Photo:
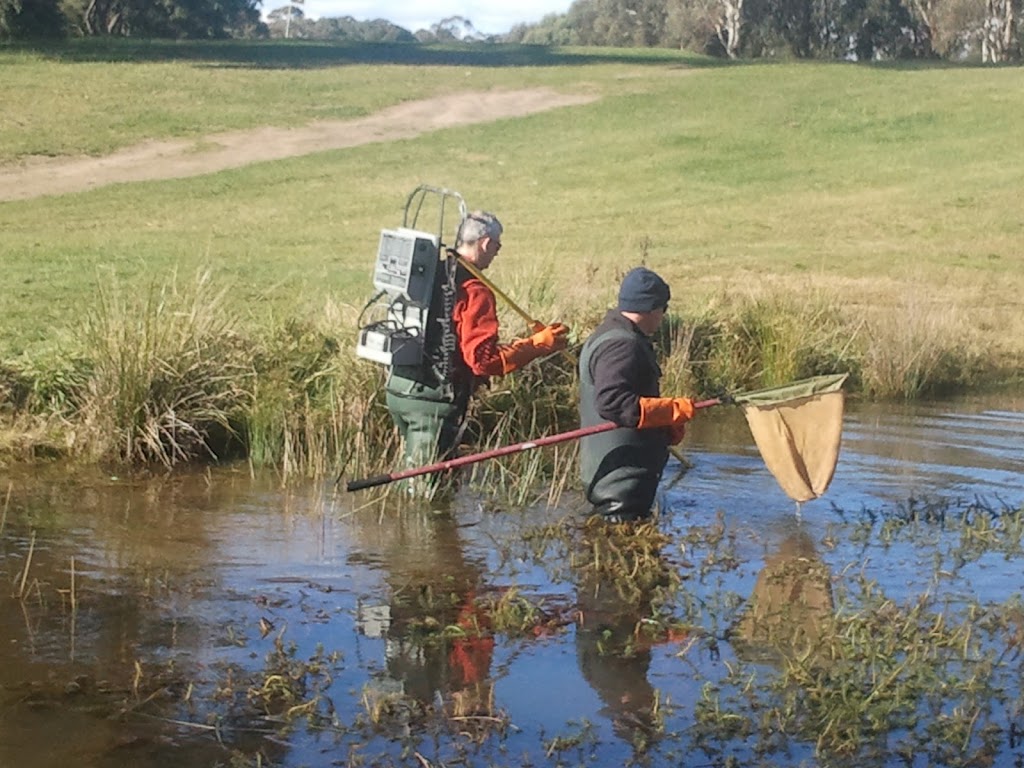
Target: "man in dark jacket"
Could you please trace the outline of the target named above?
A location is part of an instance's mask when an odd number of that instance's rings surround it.
[[[593,512],[612,522],[637,520],[649,517],[670,446],[682,440],[686,422],[694,415],[693,402],[688,398],[664,398],[659,395],[661,371],[650,337],[662,322],[670,297],[670,287],[653,271],[639,266],[625,276],[620,287],[617,308],[609,311],[602,322],[585,343],[579,361],[581,427],[612,421],[621,428],[583,438],[581,446],[581,474],[588,500],[594,507]]]

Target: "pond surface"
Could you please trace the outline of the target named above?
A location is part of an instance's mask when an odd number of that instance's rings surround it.
[[[716,408],[694,421],[682,449],[694,466],[679,478],[673,462],[664,475],[661,517],[636,539],[583,527],[578,494],[566,493],[557,508],[512,509],[464,488],[444,511],[338,490],[329,482],[283,488],[273,476],[252,477],[244,465],[140,480],[48,467],[0,472],[0,767],[80,766],[617,765],[904,765],[1021,764],[1021,664],[1024,630],[1021,506],[1024,502],[1024,397],[911,406],[847,406],[839,465],[826,496],[797,509],[766,470],[739,411]],[[864,706],[853,712],[835,704],[835,692]]]

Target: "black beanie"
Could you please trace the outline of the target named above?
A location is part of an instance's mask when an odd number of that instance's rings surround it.
[[[665,308],[671,296],[670,289],[663,279],[654,272],[644,267],[637,267],[626,274],[621,283],[618,298],[618,311],[649,312]]]

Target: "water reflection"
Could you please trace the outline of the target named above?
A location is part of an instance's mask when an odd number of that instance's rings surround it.
[[[739,656],[749,661],[776,660],[779,655],[802,656],[814,652],[834,611],[834,603],[830,569],[818,556],[813,539],[804,530],[797,530],[784,538],[775,553],[767,558],[755,581],[751,595],[739,619],[730,632],[730,639]]]
[[[664,541],[650,526],[639,527],[636,535],[627,527],[622,531],[599,524],[586,527],[578,560],[577,606],[579,615],[575,636],[577,660],[582,676],[598,695],[603,705],[600,713],[610,721],[615,734],[632,747],[643,751],[658,731],[658,691],[650,684],[648,676],[654,645],[673,639],[673,630],[664,624],[658,609],[666,591],[679,584],[679,575],[666,561],[661,552]]]
[[[386,573],[387,602],[360,605],[357,628],[366,636],[384,639],[386,668],[374,681],[379,694],[394,692],[411,697],[427,710],[441,704],[453,716],[494,713],[494,701],[491,668],[494,643],[490,619],[478,599],[486,589],[483,562],[468,556],[455,516],[422,509],[388,510],[377,519],[364,518],[355,524],[360,546],[359,559]]]
[[[128,717],[144,700],[149,713],[177,700],[195,672],[198,651],[212,642],[211,628],[186,610],[172,610],[174,600],[196,586],[199,571],[206,586],[213,584],[207,564],[218,560],[201,514],[223,508],[232,494],[230,482],[221,483],[217,494],[205,483],[193,484],[185,477],[165,482],[126,483],[92,475],[76,479],[68,472],[37,471],[30,482],[16,477],[0,536],[0,574],[5,585],[0,592],[0,765],[47,768],[58,764],[154,766],[167,763],[171,752],[180,763],[211,764],[224,753],[224,746],[184,733],[172,744],[148,721]],[[162,661],[176,658],[173,675]]]

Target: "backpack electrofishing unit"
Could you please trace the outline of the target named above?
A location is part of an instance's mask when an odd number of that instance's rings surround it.
[[[460,194],[443,188],[421,185],[407,199],[402,226],[382,230],[373,275],[373,284],[378,292],[367,304],[360,316],[356,353],[358,357],[382,364],[389,368],[424,369],[439,385],[449,381],[457,343],[452,320],[457,291],[456,280],[457,259],[450,254],[444,240],[446,204],[456,202],[459,216],[455,239],[467,215],[466,205]],[[437,198],[438,226],[436,233],[416,227],[426,200]]]

